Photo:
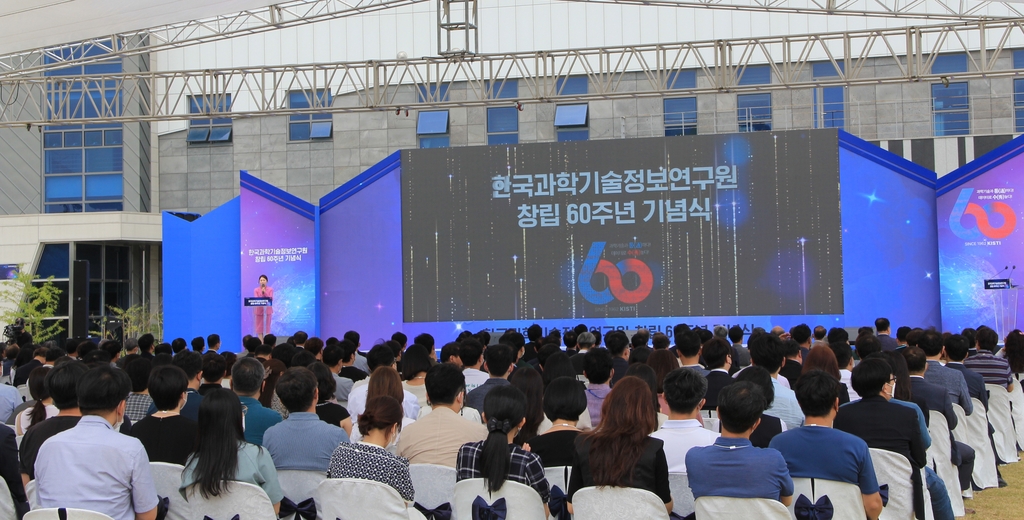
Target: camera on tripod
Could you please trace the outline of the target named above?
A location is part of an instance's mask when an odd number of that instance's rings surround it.
[[[16,318],[12,324],[9,324],[4,327],[3,334],[7,339],[9,341],[14,341],[18,336],[24,332],[24,318]]]

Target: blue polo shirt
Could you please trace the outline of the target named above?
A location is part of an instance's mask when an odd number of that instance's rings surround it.
[[[771,448],[763,449],[754,447],[748,439],[719,437],[712,445],[704,447],[693,447],[686,453],[685,461],[691,490],[695,499],[705,496],[716,496],[738,498],[760,498],[777,500],[782,496],[793,496],[794,488],[784,457],[776,450]]]
[[[863,494],[868,495],[879,491],[875,473],[867,444],[861,438],[842,431],[827,427],[806,426],[774,436],[769,447],[775,449],[783,455],[791,476],[797,478],[813,478],[830,480],[857,485]]]
[[[244,417],[244,429],[245,441],[261,447],[263,443],[263,437],[266,430],[282,421],[282,417],[277,411],[266,408],[256,399],[252,397],[238,396],[243,407]]]

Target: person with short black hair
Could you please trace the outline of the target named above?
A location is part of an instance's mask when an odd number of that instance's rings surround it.
[[[787,506],[791,503],[794,487],[785,460],[777,450],[757,448],[750,443],[749,437],[758,425],[766,406],[766,401],[759,387],[751,383],[741,381],[724,388],[719,396],[718,414],[721,425],[721,435],[711,446],[691,448],[685,457],[689,483],[695,499],[706,496],[717,496],[737,498],[755,498],[777,500]]]
[[[605,345],[612,357],[613,366],[615,372],[610,382],[611,386],[618,382],[625,374],[629,367],[628,359],[630,352],[630,345],[629,340],[623,331],[613,331],[605,336]]]
[[[347,405],[348,398],[355,381],[347,377],[340,375],[344,365],[345,350],[340,343],[326,346],[322,353],[321,360],[325,366],[329,369],[335,382],[335,391],[333,395],[334,399],[343,405]],[[352,352],[347,355],[351,358]]]
[[[413,342],[415,344],[423,345],[428,351],[433,352],[435,345],[435,340],[433,336],[427,333],[422,333],[414,337]]]
[[[586,393],[591,422],[595,427],[600,423],[602,406],[606,397],[611,391],[610,381],[614,374],[614,370],[611,356],[607,349],[593,348],[587,350],[585,354],[577,354],[584,359],[584,367],[583,374],[587,379],[589,383]]]
[[[821,479],[857,485],[860,490],[865,511],[870,520],[878,519],[883,507],[875,472],[867,443],[860,438],[832,427],[839,405],[840,382],[831,375],[821,370],[810,370],[802,375],[795,385],[794,391],[805,417],[805,426],[782,433],[771,440],[770,447],[779,451],[784,457],[791,477]]]
[[[573,461],[574,443],[580,433],[580,419],[585,415],[589,418],[587,412],[587,403],[584,386],[574,377],[562,376],[551,381],[544,390],[543,407],[545,417],[549,426],[538,435],[527,441],[531,451],[540,457],[545,467],[571,466]]]
[[[78,382],[79,407],[83,416],[75,427],[51,437],[39,452],[35,462],[35,474],[37,501],[42,508],[74,508],[100,512],[118,520],[154,520],[157,515],[158,500],[145,449],[139,440],[116,432],[124,417],[127,397],[131,390],[131,381],[124,372],[109,366],[100,366],[86,372]]]
[[[199,405],[203,397],[198,391],[202,381],[202,376],[203,358],[199,353],[187,350],[183,350],[173,357],[172,364],[182,369],[186,374],[189,379],[186,402],[180,411],[181,415],[193,421],[198,421],[198,411]],[[155,405],[151,405],[147,414],[155,413],[157,409]]]
[[[692,370],[679,368],[666,375],[663,384],[665,401],[668,406],[668,418],[658,431],[654,432],[651,436],[663,440],[665,453],[670,473],[686,473],[685,457],[688,451],[694,447],[711,445],[720,435],[704,428],[700,418],[700,413],[705,403],[708,381],[698,373]],[[721,347],[729,351],[729,345],[723,341]],[[726,371],[725,376],[729,377]]]
[[[949,393],[952,402],[959,404],[968,416],[973,413],[973,405],[965,377],[959,371],[946,367],[942,364],[945,354],[942,338],[942,334],[937,331],[931,329],[923,332],[918,341],[918,346],[923,350],[927,357],[928,370],[924,375],[925,380],[942,387]],[[973,367],[985,357],[980,353],[964,363],[967,368],[978,371]],[[1011,381],[1008,365],[1004,361],[993,357],[1005,367],[1005,378],[1000,378],[1005,384]],[[955,427],[950,425],[951,430]]]
[[[425,346],[414,344],[407,348],[403,355],[402,369],[401,372],[403,388],[417,397],[418,403],[421,409],[425,409],[428,405],[428,401],[424,381],[427,371],[432,367],[432,359]]]
[[[226,372],[226,363],[224,357],[212,351],[203,356],[202,375],[203,382],[197,389],[200,395],[204,395],[211,390],[217,388],[223,388],[222,381]]]
[[[152,359],[154,355],[153,349],[155,344],[155,337],[151,333],[147,333],[140,336],[138,340],[139,353],[143,358]],[[73,355],[72,351],[66,346],[65,350],[68,350],[68,355]],[[77,342],[75,346],[77,349]]]
[[[483,385],[489,377],[488,373],[483,371],[482,367],[484,363],[484,346],[474,339],[468,339],[463,341],[459,345],[459,358],[461,362],[466,380],[467,394],[479,386]]]
[[[282,417],[277,411],[263,406],[259,399],[264,388],[265,369],[263,363],[256,359],[247,357],[237,360],[232,369],[232,389],[238,396],[241,403],[245,408],[245,423],[244,437],[245,441],[262,447],[264,434],[266,430],[282,421]],[[216,388],[211,393],[217,392]]]
[[[753,365],[760,366],[769,372],[772,378],[773,389],[775,396],[772,403],[765,412],[780,419],[786,423],[787,429],[795,429],[802,424],[803,416],[793,392],[789,387],[788,380],[779,377],[779,373],[786,360],[786,350],[782,339],[774,334],[760,334],[751,338],[748,348],[750,352]]]
[[[702,349],[702,342],[698,333],[694,330],[687,330],[675,335],[675,353],[679,358],[680,366],[686,368],[694,370],[706,377],[708,370],[699,362]]]
[[[173,365],[165,365],[153,369],[148,381],[152,400],[158,411],[133,424],[131,435],[141,441],[147,452],[150,462],[164,462],[183,466],[192,450],[197,432],[197,423],[179,414],[187,399],[188,379],[183,370]]]
[[[439,356],[441,363],[449,363],[459,367],[460,369],[464,368],[459,354],[460,346],[459,342],[450,342],[442,346]]]
[[[790,388],[794,388],[796,383],[802,372],[803,356],[803,352],[800,343],[793,339],[783,340],[783,349],[786,359],[784,365],[780,368],[779,375],[787,381]]]
[[[192,339],[190,343],[193,351],[197,353],[202,354],[205,348],[205,339],[201,336],[197,336]]]
[[[986,382],[983,376],[967,367],[964,362],[968,355],[969,347],[968,340],[963,336],[956,333],[945,338],[943,342],[947,358],[946,367],[960,372],[965,378],[971,398],[977,398],[983,405],[986,410],[988,410],[988,392],[986,388]]]
[[[153,401],[148,392],[148,382],[153,365],[149,359],[139,357],[130,361],[125,364],[124,370],[131,380],[132,388],[127,400],[126,412],[130,420],[135,424],[147,416]]]
[[[206,343],[208,351],[215,352],[219,351],[221,342],[220,336],[217,334],[209,334],[206,339]]]
[[[860,396],[853,387],[851,381],[854,362],[853,350],[846,341],[829,342],[829,347],[835,355],[840,373],[840,382],[847,386],[851,401],[859,400]]]
[[[277,470],[302,470],[326,472],[330,464],[331,455],[339,444],[349,442],[349,437],[341,427],[321,421],[316,412],[318,397],[318,381],[313,372],[304,367],[291,367],[277,380],[276,391],[282,403],[289,411],[288,418],[266,430],[263,439],[263,445],[270,453]]]
[[[27,483],[34,478],[34,464],[42,444],[51,437],[76,426],[81,417],[81,413],[78,407],[77,386],[79,379],[89,369],[82,363],[73,362],[60,365],[50,370],[44,379],[44,384],[53,400],[53,404],[59,411],[57,415],[45,421],[26,432],[19,447],[19,460],[23,483]]]
[[[891,334],[891,326],[890,322],[887,318],[881,317],[876,319],[874,323],[876,336],[880,344],[882,351],[891,351],[896,350],[899,346],[897,338],[893,338]],[[867,356],[861,355],[862,359]]]
[[[459,448],[466,443],[484,440],[487,436],[487,429],[481,424],[476,416],[470,417],[461,416],[466,395],[465,390],[465,379],[462,371],[455,365],[448,363],[438,363],[427,371],[424,384],[431,407],[430,411],[408,426],[403,431],[398,444],[398,455],[407,459],[412,464],[424,463],[455,467]]]
[[[484,352],[489,378],[482,384],[466,393],[466,406],[482,411],[485,398],[488,393],[499,386],[505,386],[509,384],[508,379],[512,372],[513,366],[513,356],[512,347],[500,343],[490,347]],[[462,371],[465,375],[467,370]]]
[[[1004,387],[1009,392],[1013,392],[1014,380],[1009,364],[1006,359],[995,355],[997,347],[998,335],[993,329],[986,327],[980,327],[976,334],[976,340],[978,344],[977,354],[971,355],[964,361],[964,365],[969,369],[981,375],[986,383]],[[928,365],[932,365],[931,360]]]

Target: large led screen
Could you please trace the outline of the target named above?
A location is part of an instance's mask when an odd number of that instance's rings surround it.
[[[526,145],[415,150],[402,153],[402,255],[405,322],[684,316],[837,315],[844,312],[837,131],[790,131]]]

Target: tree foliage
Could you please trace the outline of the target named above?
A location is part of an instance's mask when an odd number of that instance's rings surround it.
[[[52,276],[42,283],[36,283],[33,274],[24,270],[20,265],[17,276],[13,279],[0,282],[0,321],[4,326],[11,323],[18,318],[24,318],[25,330],[33,336],[33,340],[38,343],[56,338],[65,330],[60,320],[51,320],[56,314],[62,291],[54,285]]]

